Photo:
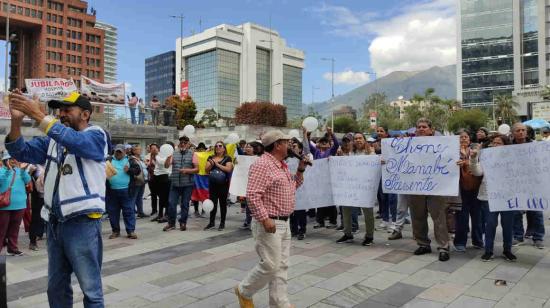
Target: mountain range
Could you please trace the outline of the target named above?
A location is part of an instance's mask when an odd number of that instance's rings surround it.
[[[426,70],[410,72],[404,71],[399,71],[393,72],[376,80],[358,87],[344,94],[340,95],[334,97],[334,105],[336,110],[343,105],[351,106],[361,114],[363,104],[370,94],[377,93],[385,93],[389,101],[397,100],[401,95],[406,99],[410,98],[415,94],[423,94],[427,88],[434,88],[437,96],[447,99],[456,99],[456,65],[450,65],[441,67],[435,66]],[[322,115],[329,115],[331,108],[330,100],[323,102],[303,105],[303,110],[304,114],[308,114],[311,106],[317,112]]]

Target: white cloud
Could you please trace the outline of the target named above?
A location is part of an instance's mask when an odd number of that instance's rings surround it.
[[[393,71],[403,70],[407,71],[422,70],[437,65],[447,65],[456,63],[456,0],[429,0],[405,6],[396,12],[392,12],[391,17],[384,18],[382,14],[375,15],[352,11],[345,7],[322,4],[319,8],[309,10],[320,16],[322,24],[330,27],[330,33],[338,36],[347,37],[364,38],[370,40],[369,48],[371,65],[378,76],[383,76]]]
[[[367,83],[370,79],[370,74],[366,72],[355,72],[349,68],[344,71],[340,72],[335,72],[334,77],[334,83],[337,84],[358,85]],[[323,74],[323,78],[330,81],[332,78],[332,74],[329,72]]]

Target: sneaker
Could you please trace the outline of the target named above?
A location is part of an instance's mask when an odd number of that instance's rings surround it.
[[[439,261],[444,262],[449,260],[450,258],[449,252],[447,251],[440,251],[439,254]]]
[[[341,237],[341,238],[336,241],[336,243],[352,243],[354,238],[351,234],[351,236],[349,236],[345,234]]]
[[[529,233],[530,234],[526,233],[524,236],[524,238],[531,239],[533,238],[533,235]]]
[[[186,231],[187,230],[186,225],[187,224],[181,223],[180,224],[180,229],[179,227],[180,231]]]
[[[330,224],[325,227],[328,229],[335,229],[337,228],[337,224],[332,224],[328,223]]]
[[[297,239],[298,240],[304,240],[305,236],[305,234],[298,234]]]
[[[338,231],[343,231],[344,230],[344,226],[340,225],[342,226],[339,226],[335,229]]]
[[[371,246],[373,243],[373,238],[371,238],[365,237],[364,241],[362,242],[362,246]]]
[[[466,252],[466,247],[461,245],[456,245],[455,244],[454,249],[456,252],[460,252],[462,253]]]
[[[109,237],[109,239],[114,239],[119,237],[120,235],[120,233],[118,232],[113,232]]]
[[[514,239],[512,245],[513,247],[517,247],[522,245],[524,241],[522,240],[520,240]]]
[[[534,246],[539,249],[544,249],[544,245],[542,241],[535,240],[534,242]]]
[[[388,240],[393,240],[402,239],[402,233],[398,231],[394,230],[390,236],[389,235]]]
[[[128,234],[127,237],[127,238],[132,239],[138,239],[138,237],[136,233],[134,232],[132,232]]]
[[[414,255],[422,255],[427,254],[432,252],[431,247],[429,246],[420,246],[414,251]]]
[[[314,229],[325,228],[325,225],[323,224],[317,224],[313,226]]]
[[[39,249],[36,243],[30,243],[29,246],[29,250],[36,251],[40,250]]]
[[[384,230],[388,229],[388,224],[386,222],[382,221],[376,228],[376,230]]]
[[[215,226],[213,223],[209,223],[204,229],[205,230],[213,229]]]
[[[511,262],[515,262],[517,259],[517,257],[510,251],[504,251],[503,254],[504,259]]]
[[[218,228],[218,231],[220,231],[224,230],[225,226],[224,224],[220,224]]]
[[[163,229],[163,231],[167,232],[173,230],[175,230],[175,225],[171,224],[167,224]]]
[[[489,252],[485,252],[482,256],[481,258],[483,262],[487,262],[492,261],[493,257],[493,253]]]
[[[241,308],[254,308],[253,300],[251,298],[247,298],[242,295],[240,291],[238,286],[235,286],[234,291],[238,298],[239,304]]]
[[[8,251],[8,255],[11,256],[23,256],[24,253],[18,250],[13,250],[15,251]]]

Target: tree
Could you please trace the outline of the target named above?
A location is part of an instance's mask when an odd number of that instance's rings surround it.
[[[235,122],[238,126],[240,124],[259,125],[263,125],[283,127],[286,126],[287,121],[286,114],[286,106],[279,104],[275,104],[267,102],[247,102],[242,104],[235,111]]]
[[[359,131],[359,126],[357,122],[351,118],[346,116],[341,116],[343,117],[339,117],[335,118],[334,123],[334,132],[345,133],[351,132],[355,132]],[[331,122],[329,121],[327,125],[327,127],[331,127]]]
[[[187,125],[196,125],[195,117],[197,113],[196,106],[191,96],[186,96],[183,100],[177,95],[173,95],[165,99],[165,106],[168,108],[175,109],[176,113],[175,116],[176,124],[177,128],[181,130]]]
[[[470,109],[462,109],[455,112],[451,115],[448,121],[448,130],[452,132],[456,131],[461,128],[465,128],[470,130],[472,132],[485,125],[486,125],[488,118],[487,114],[483,111],[476,108]]]
[[[407,129],[405,121],[400,119],[400,112],[399,107],[395,107],[388,105],[383,105],[378,108],[377,113],[377,125],[388,129],[396,130]]]
[[[545,85],[547,86],[544,86],[542,91],[541,94],[541,98],[544,100],[550,100],[550,85]]]
[[[204,110],[203,114],[199,122],[205,127],[214,127],[219,118],[219,114],[212,108]]]
[[[364,116],[368,116],[369,112],[372,110],[376,110],[381,106],[386,105],[387,101],[387,97],[385,93],[373,93],[369,95],[369,96],[365,101],[363,105],[363,112]]]
[[[513,100],[512,96],[508,95],[500,95],[495,98],[496,102],[495,111],[496,116],[502,118],[503,123],[514,124],[517,120],[517,112],[514,108],[519,107],[519,104]]]
[[[415,127],[416,125],[416,121],[420,118],[424,116],[423,112],[420,110],[420,106],[415,104],[414,104],[404,108],[405,117],[404,118],[405,126],[409,128],[411,127]]]

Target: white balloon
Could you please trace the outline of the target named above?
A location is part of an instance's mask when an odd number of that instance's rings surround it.
[[[498,132],[501,134],[505,135],[509,134],[511,129],[509,125],[507,124],[503,124],[498,127]]]
[[[290,137],[299,139],[300,138],[300,134],[298,130],[294,129],[293,129],[289,131],[289,135]]]
[[[195,129],[193,125],[186,125],[183,130],[183,134],[186,136],[190,136],[194,134],[195,133]]]
[[[206,212],[211,212],[213,210],[214,206],[213,200],[207,199],[203,201],[202,206],[203,210]]]
[[[234,144],[239,142],[239,135],[236,133],[230,133],[225,139],[225,143],[228,144]]]
[[[313,117],[306,117],[303,121],[302,125],[307,129],[307,131],[311,132],[318,128],[318,126],[319,124],[317,119]]]
[[[160,156],[166,158],[172,155],[174,151],[173,147],[169,144],[164,144],[160,147],[159,154]]]

